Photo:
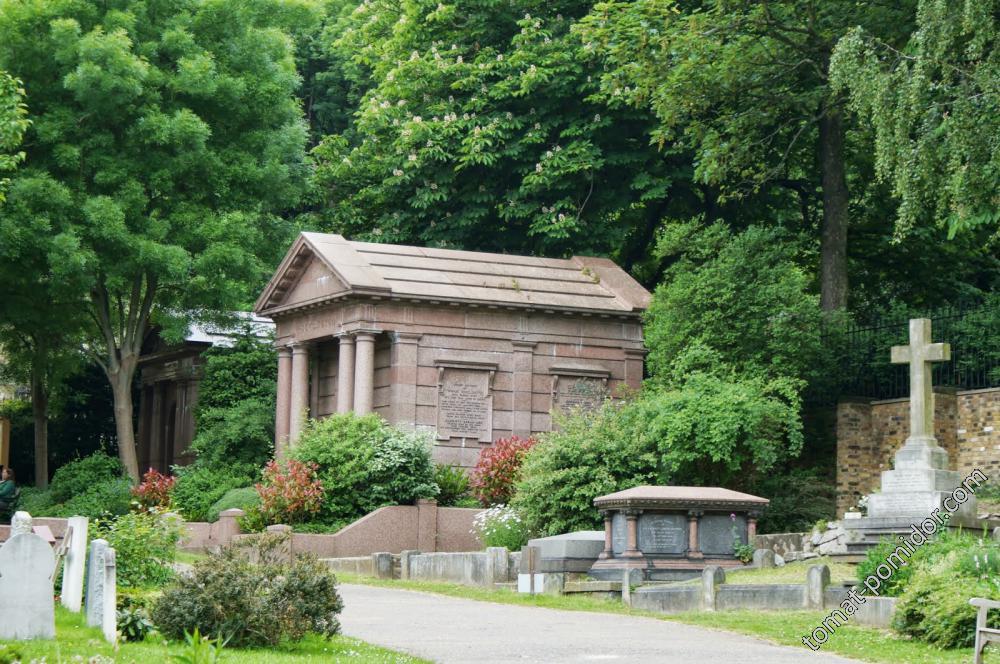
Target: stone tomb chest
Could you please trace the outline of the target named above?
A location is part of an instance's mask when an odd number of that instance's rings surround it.
[[[321,418],[336,412],[377,413],[396,425],[426,431],[435,442],[434,461],[468,467],[474,465],[482,448],[501,437],[530,435],[551,430],[551,412],[593,408],[622,389],[640,388],[644,354],[641,318],[651,295],[609,259],[586,257],[556,259],[347,241],[339,235],[301,233],[257,303],[256,312],[275,321],[279,363],[276,417],[277,454],[295,443],[306,418]]]
[[[646,580],[676,580],[697,576],[706,565],[737,566],[741,564],[734,554],[735,541],[745,545],[756,536],[756,520],[769,501],[763,498],[716,487],[641,486],[597,498],[594,503],[604,516],[605,524],[604,550],[589,572],[593,577],[619,580],[623,570],[638,570],[637,575]]]

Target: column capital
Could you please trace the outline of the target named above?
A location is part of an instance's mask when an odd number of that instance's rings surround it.
[[[380,333],[380,330],[364,329],[360,329],[354,332],[354,336],[356,341],[373,341],[376,335]]]
[[[334,334],[333,337],[335,338],[342,344],[353,344],[355,340],[354,335],[356,334],[352,331],[344,331]]]
[[[688,511],[688,516],[689,520],[694,520],[699,518],[704,515],[704,510],[695,510],[693,509]]]
[[[392,331],[389,333],[392,342],[398,344],[418,344],[423,335],[422,333],[412,333],[406,332]]]
[[[287,344],[293,354],[299,354],[308,353],[313,343],[309,342],[296,341],[289,344]]]
[[[291,346],[287,344],[276,345],[276,351],[280,357],[285,356],[290,356],[292,352]]]

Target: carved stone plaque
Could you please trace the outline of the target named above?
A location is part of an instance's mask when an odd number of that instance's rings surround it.
[[[491,392],[491,371],[483,370],[442,367],[438,392],[437,432],[439,439],[460,438],[469,438],[484,442],[492,442],[492,426],[493,400]]]
[[[728,514],[707,514],[701,517],[699,524],[699,548],[706,555],[733,555],[734,531],[742,544],[747,544],[747,523],[745,515],[736,515],[735,520]]]
[[[565,412],[576,410],[590,411],[599,407],[604,401],[607,395],[606,379],[593,377],[575,376],[558,376],[554,397],[555,407]]]
[[[620,555],[625,551],[627,544],[627,530],[626,517],[620,512],[615,512],[612,518],[612,550],[615,555]]]
[[[679,514],[666,514],[644,513],[639,517],[638,526],[638,546],[643,553],[662,554],[681,554],[686,552],[688,547],[688,531],[687,516]]]

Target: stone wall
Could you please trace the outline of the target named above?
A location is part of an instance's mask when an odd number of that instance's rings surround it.
[[[839,402],[837,409],[837,517],[852,508],[860,497],[869,494],[880,487],[882,471],[891,470],[895,453],[903,444],[909,433],[909,399],[900,399],[877,401],[849,399]],[[957,392],[935,389],[935,434],[940,445],[947,450],[951,467],[965,475],[977,468],[991,477],[1000,475],[1000,388]]]

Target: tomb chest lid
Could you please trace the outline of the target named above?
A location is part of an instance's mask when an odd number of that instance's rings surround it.
[[[681,509],[698,508],[709,509],[758,510],[770,504],[768,499],[719,487],[661,486],[644,485],[595,498],[594,505],[600,509],[632,508],[655,509]]]

